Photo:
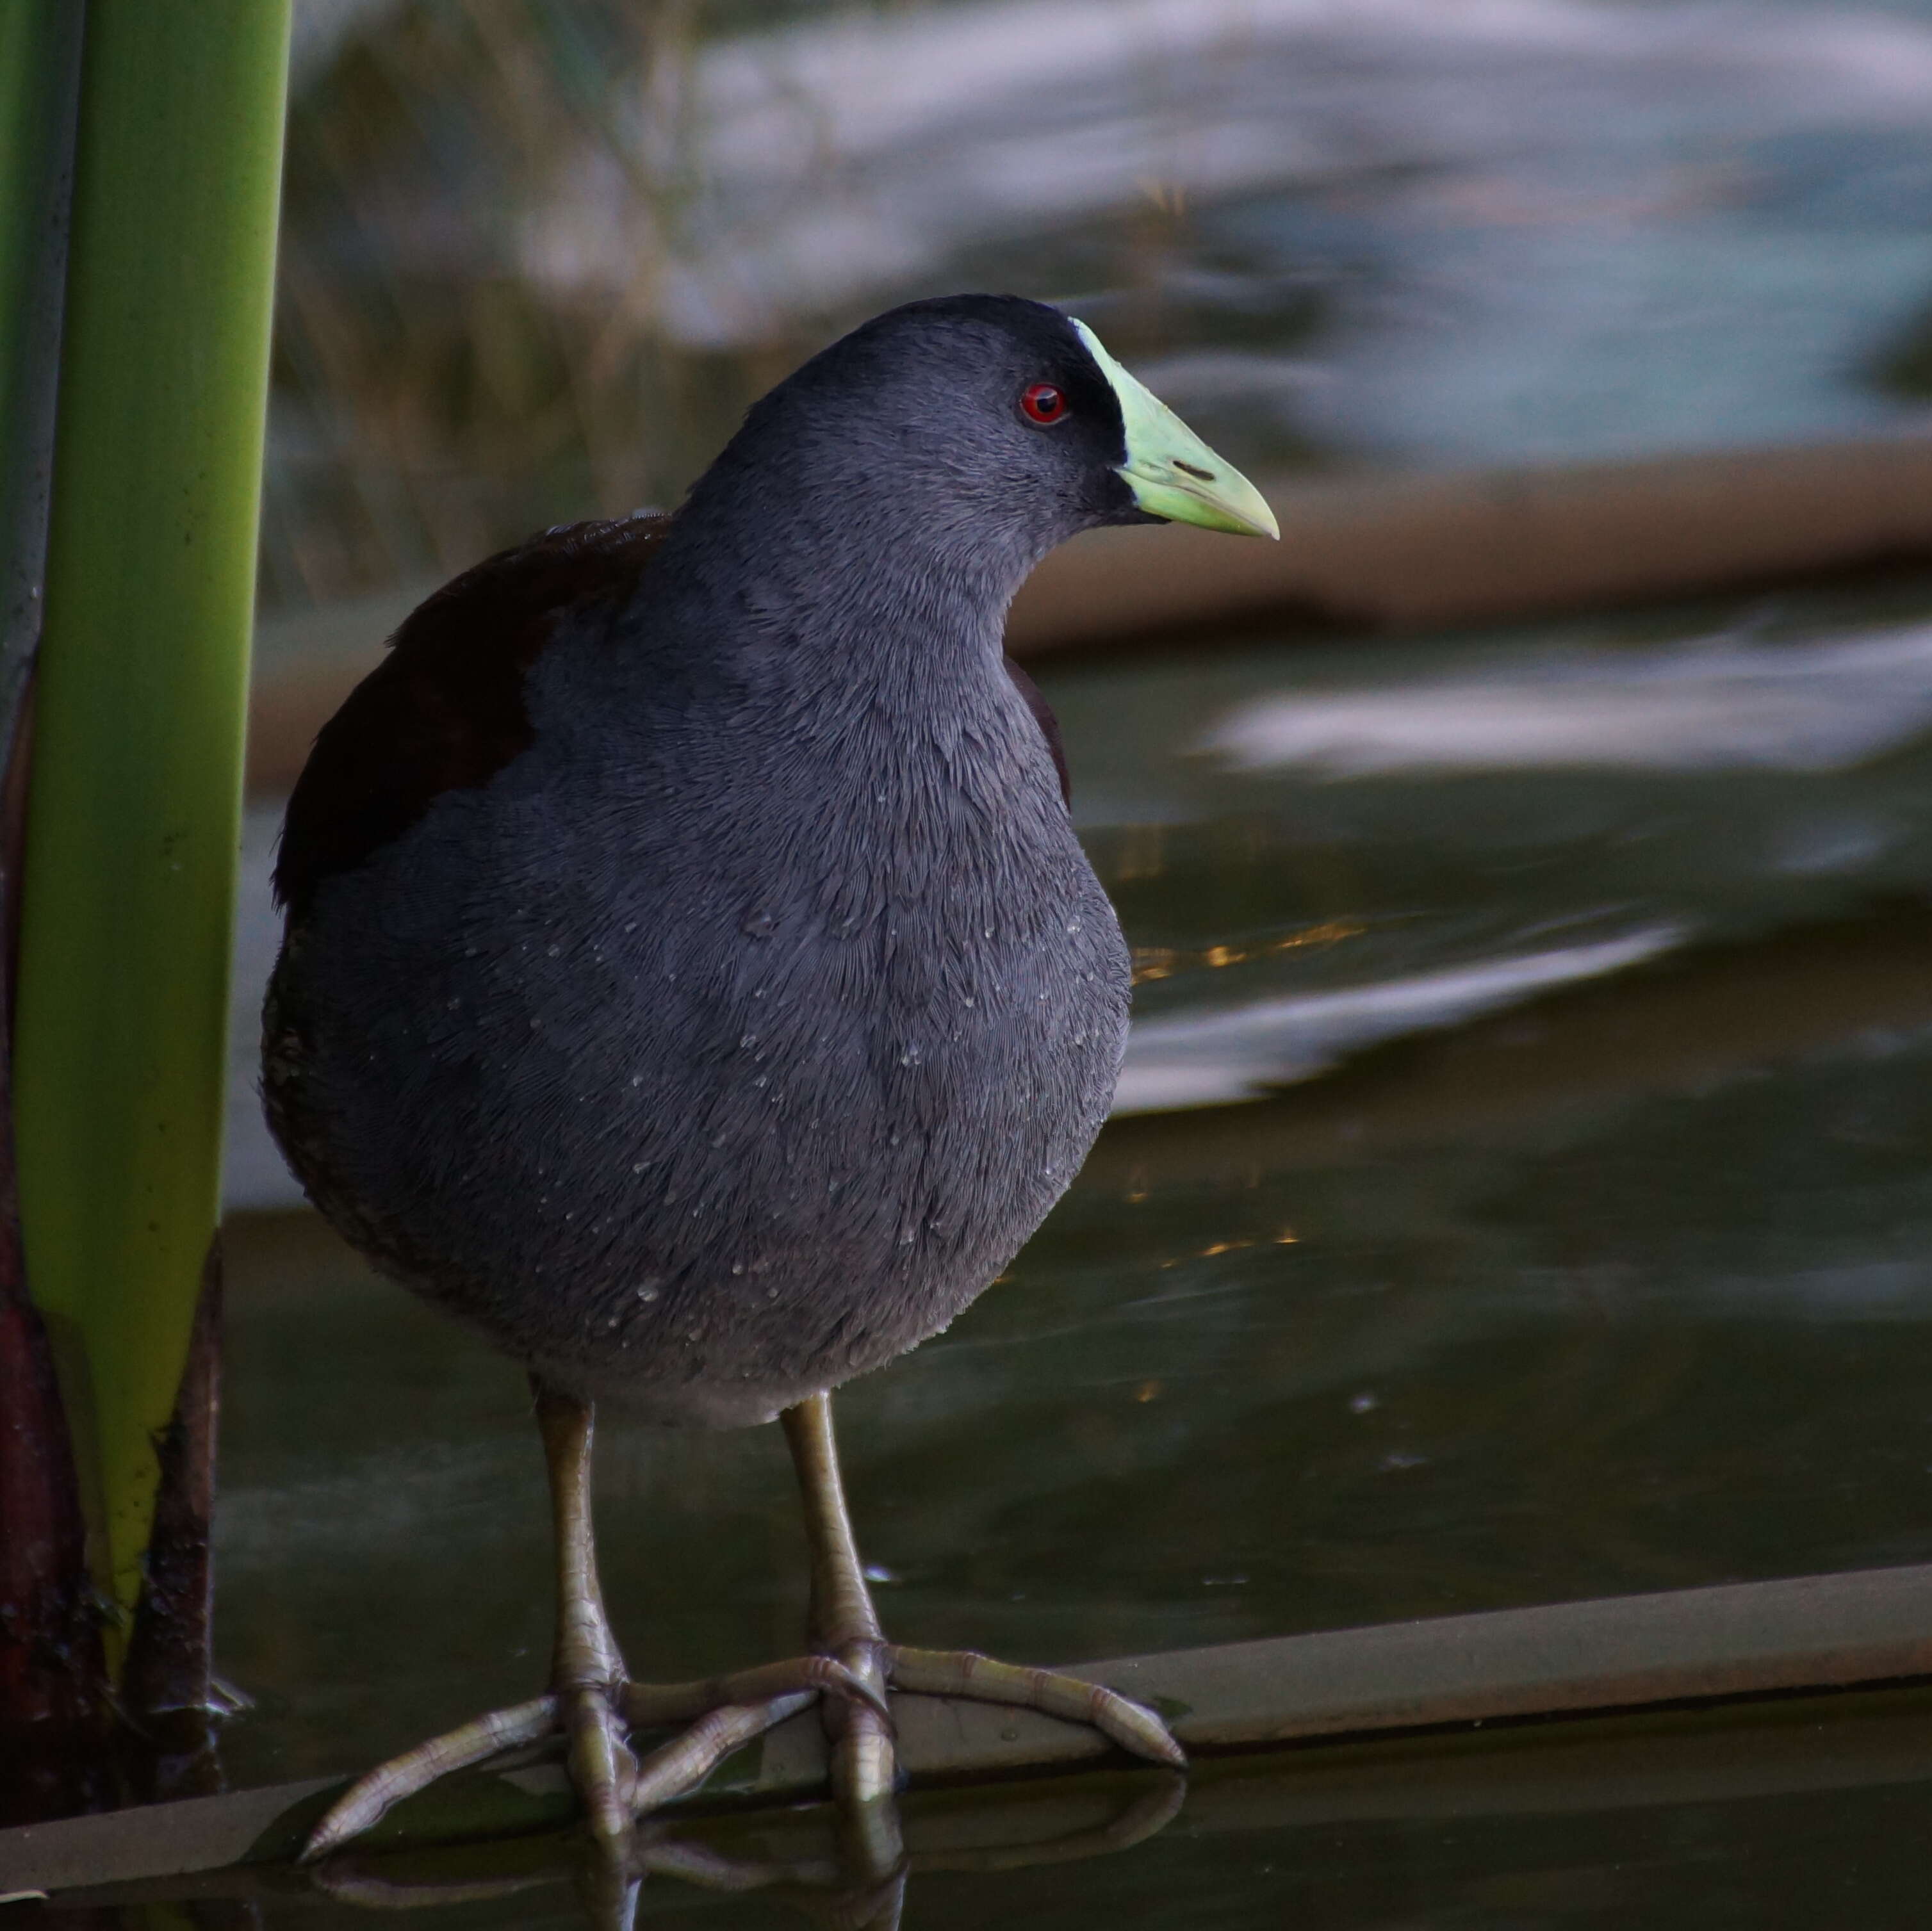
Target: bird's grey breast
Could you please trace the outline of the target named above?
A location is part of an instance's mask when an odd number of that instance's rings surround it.
[[[815,707],[808,730],[778,709],[596,703],[594,662],[560,648],[532,679],[535,742],[486,788],[447,796],[357,878],[329,882],[334,909],[302,941],[332,955],[304,983],[327,988],[338,1021],[326,1111],[366,1223],[388,1228],[396,1270],[488,1327],[516,1351],[608,1393],[627,1382],[805,1390],[889,1357],[949,1321],[1015,1252],[1076,1170],[1108,1105],[1125,1030],[1126,958],[1111,907],[1073,835],[1036,721],[998,669],[921,706],[916,729],[872,703]]]

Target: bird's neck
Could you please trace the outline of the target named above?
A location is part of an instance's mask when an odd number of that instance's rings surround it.
[[[588,628],[534,673],[538,727],[584,769],[603,761],[628,785],[697,783],[709,797],[730,795],[739,818],[761,824],[760,796],[794,812],[800,796],[816,799],[821,823],[841,824],[890,796],[915,871],[927,867],[935,819],[952,826],[967,795],[991,818],[1011,813],[1018,797],[1064,824],[1052,762],[1039,725],[1004,670],[1003,652],[1005,610],[1030,562],[995,542],[952,547],[882,506],[874,521],[834,520],[812,503],[749,505],[740,496],[727,514],[706,514],[701,496],[678,511],[625,613],[608,631]],[[729,772],[719,775],[719,747],[729,748]]]
[[[706,478],[677,514],[652,577],[682,639],[702,639],[726,675],[782,684],[862,684],[874,691],[908,680],[928,692],[954,679],[975,681],[998,674],[1006,610],[1043,546],[1031,534],[966,517],[940,493],[850,482],[836,492],[811,487],[808,476],[740,473]]]

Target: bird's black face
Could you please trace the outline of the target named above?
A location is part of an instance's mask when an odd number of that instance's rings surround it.
[[[754,412],[746,432],[768,448],[782,436],[818,493],[852,506],[856,521],[884,518],[902,533],[913,523],[945,547],[950,536],[1001,548],[1028,564],[1069,535],[1104,524],[1179,520],[1272,536],[1274,523],[1258,494],[1109,356],[1089,329],[1047,306],[1018,298],[973,295],[914,303],[876,317],[809,361]]]
[[[1048,307],[1011,298],[968,297],[912,305],[878,318],[852,344],[869,361],[877,354],[910,379],[900,399],[907,417],[908,442],[960,499],[974,502],[979,514],[1028,518],[1050,541],[1099,524],[1148,521],[1121,470],[1127,459],[1126,425],[1120,397],[1071,322]]]

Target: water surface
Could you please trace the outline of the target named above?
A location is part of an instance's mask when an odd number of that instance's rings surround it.
[[[1932,919],[1922,893],[1932,843],[1932,749],[1918,734],[1932,583],[1538,627],[1458,641],[1276,650],[1065,673],[1046,681],[1066,725],[1080,814],[1142,966],[1129,1099],[1070,1195],[1011,1270],[949,1333],[839,1398],[854,1501],[888,1626],[902,1638],[1055,1661],[1629,1591],[1932,1559]],[[273,1213],[236,1219],[220,1540],[222,1669],[258,1702],[230,1732],[230,1768],[242,1782],[349,1769],[541,1682],[550,1620],[542,1474],[519,1372],[364,1270],[312,1219]],[[1769,1800],[1539,1827],[1532,1851],[1501,1825],[1365,1823],[1228,1847],[1172,1833],[1121,1861],[1029,1880],[947,1879],[910,1921],[1116,1922],[1126,1884],[1177,1923],[1407,1923],[1426,1901],[1486,1926],[1609,1910],[1752,1914],[1826,1882],[1822,1844],[1787,1885],[1766,1876],[1790,1812]],[[634,1668],[677,1678],[789,1653],[800,1639],[805,1552],[776,1430],[696,1437],[608,1428],[598,1486],[608,1594]],[[1432,691],[1444,678],[1508,694],[1531,723],[1576,690],[1622,691],[1641,715],[1592,739],[1530,729],[1531,757],[1465,732]],[[1917,1793],[1835,1799],[1828,1827],[1868,1860],[1920,1816]],[[1220,1104],[1178,1110],[1133,1078],[1200,1060]],[[1275,742],[1264,726],[1288,701],[1352,731]]]
[[[1005,1278],[944,1336],[839,1398],[854,1503],[892,1633],[1051,1662],[1580,1597],[1932,1559],[1932,582],[1905,577],[1822,592],[1389,643],[1298,643],[1046,674],[1072,755],[1078,820],[1137,950],[1136,1031],[1118,1117],[1062,1206]],[[1810,5],[1024,4],[790,10],[777,28],[728,10],[663,53],[655,118],[558,23],[472,69],[393,37],[314,78],[296,121],[266,580],[284,606],[453,569],[548,521],[674,497],[756,392],[832,331],[892,299],[979,284],[1064,299],[1245,466],[1427,466],[1714,448],[1918,424],[1931,367],[1932,10]],[[348,1771],[541,1684],[550,1620],[543,1477],[520,1373],[370,1273],[306,1216],[252,1117],[250,1001],[271,949],[266,811],[250,825],[230,1161],[231,1345],[219,1531],[220,1668],[256,1702],[227,1738],[238,1782]],[[1403,1925],[1918,1924],[1929,1816],[1917,1772],[1744,1789],[1672,1747],[1674,1785],[1406,1807],[1390,1761],[1366,1763],[1360,1802],[1198,1803],[1162,1835],[1113,1860],[918,1882],[908,1924]],[[790,1654],[801,1635],[805,1551],[776,1432],[668,1437],[610,1426],[598,1470],[606,1590],[634,1667],[677,1678]],[[662,1885],[648,1910],[752,1926],[782,1909]],[[555,1889],[443,1914],[473,1926],[576,1922]],[[542,112],[490,118],[504,72],[530,79]],[[308,1925],[369,1919],[312,1900],[268,1910]]]

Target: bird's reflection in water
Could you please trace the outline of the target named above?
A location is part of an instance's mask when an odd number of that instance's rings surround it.
[[[594,1931],[632,1931],[646,1880],[671,1879],[716,1892],[761,1892],[824,1931],[898,1931],[910,1882],[921,1874],[1002,1872],[1119,1854],[1155,1836],[1176,1818],[1185,1802],[1186,1780],[1177,1773],[1151,1770],[1066,1786],[972,1792],[964,1804],[914,1805],[909,1817],[891,1797],[861,1807],[824,1805],[759,1816],[680,1821],[656,1819],[640,1826],[620,1855],[612,1856],[578,1831],[382,1855],[365,1849],[334,1856],[312,1872],[312,1882],[338,1901],[383,1910],[494,1903],[519,1894],[574,1885]]]

